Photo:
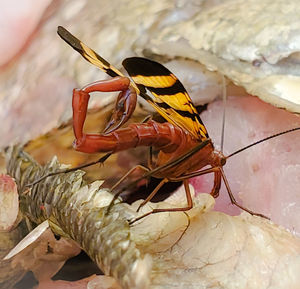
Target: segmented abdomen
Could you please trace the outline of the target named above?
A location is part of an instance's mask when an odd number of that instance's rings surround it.
[[[154,121],[150,121],[146,123],[136,124],[132,124],[125,128],[119,129],[108,134],[98,135],[93,135],[91,134],[84,136],[85,145],[83,149],[80,146],[80,141],[74,143],[74,148],[87,153],[106,152],[116,152],[140,146],[152,146],[166,153],[170,153],[176,150],[181,145],[191,139],[190,135],[182,129],[169,123],[158,123]]]

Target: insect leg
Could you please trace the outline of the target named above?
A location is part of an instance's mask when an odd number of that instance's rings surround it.
[[[229,196],[232,204],[249,213],[253,215],[259,216],[268,219],[270,219],[262,214],[256,213],[239,204],[235,199],[235,198],[232,192],[227,179],[223,170],[222,167],[213,167],[208,169],[207,169],[184,175],[184,176],[172,179],[173,182],[173,180],[178,181],[183,180],[201,175],[209,173],[214,172],[215,174],[214,186],[211,192],[211,195],[216,198],[219,194],[219,190],[221,185],[220,179],[220,175],[221,176],[224,182]]]
[[[211,168],[206,169],[199,171],[198,171],[188,174],[182,176],[177,178],[172,178],[171,181],[182,181],[194,177],[210,173],[214,173],[214,185],[210,193],[214,198],[217,198],[219,196],[219,192],[221,185],[221,174],[219,168],[220,167],[213,167]]]
[[[211,140],[210,139],[206,139],[206,140],[202,142],[187,153],[179,157],[178,158],[158,167],[150,171],[143,176],[136,180],[132,182],[132,183],[118,191],[114,196],[108,207],[107,212],[108,213],[115,202],[118,198],[125,190],[125,189],[132,188],[141,180],[145,178],[149,177],[164,169],[170,168],[187,159],[194,155],[196,153],[211,142]],[[182,181],[191,177],[189,176],[185,177],[181,177],[177,179],[173,179],[170,181]],[[215,168],[211,168],[211,169],[204,170],[203,174],[209,173],[215,170]],[[198,173],[193,176],[195,176],[199,175],[199,172],[195,172]]]
[[[74,93],[77,98],[76,94],[78,91],[87,96],[81,98],[86,102],[82,103],[82,108],[85,109],[85,105],[88,100],[89,93],[97,91],[108,92],[121,91],[117,99],[114,111],[110,120],[104,132],[108,132],[108,129],[111,128],[110,131],[114,130],[111,127],[114,125],[119,127],[121,125],[126,122],[133,112],[135,108],[136,104],[136,94],[134,89],[130,85],[130,80],[126,77],[116,77],[109,80],[98,81],[87,85],[80,90],[75,89],[73,93],[73,102],[74,100]]]
[[[104,133],[109,133],[117,129],[122,125],[128,121],[135,109],[137,100],[137,95],[135,89],[129,85],[128,89],[123,91],[119,93],[115,106],[115,107],[110,120],[104,130]]]
[[[180,211],[184,212],[190,210],[193,206],[193,205],[192,199],[189,187],[189,183],[188,180],[184,180],[184,184],[186,195],[187,203],[187,207],[171,208],[153,209],[153,210],[133,220],[129,222],[130,225],[139,220],[151,214],[165,212],[175,212]]]
[[[153,149],[151,145],[149,148],[148,162],[146,163],[148,163],[148,167],[152,170],[153,166],[153,156],[152,158],[153,154]]]
[[[65,169],[53,172],[45,175],[37,179],[33,182],[26,185],[26,187],[30,187],[37,184],[42,181],[48,177],[54,176],[60,174],[64,174],[72,172],[78,170],[94,165],[98,163],[102,164],[103,163],[110,157],[112,153],[108,153],[106,154],[97,160],[95,161],[83,164],[69,169]]]
[[[217,198],[219,196],[219,192],[221,187],[221,174],[218,167],[214,167],[212,168],[211,168],[185,175],[181,177],[175,178],[177,179],[172,179],[172,181],[175,180],[181,181],[185,179],[188,179],[193,177],[202,175],[214,172],[214,185],[210,193],[214,198]]]
[[[166,178],[164,178],[155,188],[151,193],[139,206],[137,210],[137,212],[139,211],[141,207],[142,207],[152,199],[163,185],[168,182],[168,179]]]
[[[73,89],[73,99],[72,103],[73,111],[73,128],[76,140],[74,144],[77,150],[82,151],[89,152],[91,144],[97,139],[97,136],[83,133],[83,128],[86,117],[90,92],[98,91],[107,92],[116,91],[121,90],[116,105],[113,115],[104,132],[108,133],[116,129],[128,120],[134,110],[136,102],[136,92],[130,85],[130,80],[125,77],[117,77],[112,79],[103,81],[98,81],[90,84],[81,89]]]
[[[219,170],[215,170],[217,171],[214,171],[214,185],[212,190],[210,194],[215,198],[217,198],[219,196],[219,192],[221,187],[221,174]]]
[[[185,193],[186,193],[187,206],[186,207],[172,208],[154,209],[152,212],[152,213],[167,212],[183,211],[187,211],[191,209],[193,207],[193,203],[190,191],[189,184],[188,180],[184,180]]]
[[[126,77],[115,77],[115,78],[108,80],[94,82],[86,86],[80,90],[76,89],[73,90],[73,129],[75,134],[76,140],[82,141],[85,138],[90,136],[83,133],[83,126],[85,121],[90,93],[96,91],[108,92],[121,90],[116,103],[114,112],[108,125],[105,130],[107,134],[109,129],[111,131],[116,129],[128,120],[135,108],[136,102],[136,95],[135,90],[130,86],[130,80]],[[28,187],[36,184],[48,177],[63,173],[67,173],[99,163],[103,163],[111,154],[110,152],[96,161],[85,164],[69,169],[62,170],[48,174],[27,185]]]
[[[137,165],[135,166],[129,170],[126,174],[122,176],[120,180],[111,187],[111,191],[115,190],[116,188],[117,187],[131,174],[136,170],[139,169],[146,171],[144,172],[149,172],[149,168],[146,167],[141,165]]]
[[[231,190],[227,179],[222,168],[219,168],[220,172],[228,192],[232,205],[233,204],[243,210],[253,215],[259,216],[267,219],[271,219],[262,214],[256,213],[239,204],[235,199],[235,197],[233,195]]]

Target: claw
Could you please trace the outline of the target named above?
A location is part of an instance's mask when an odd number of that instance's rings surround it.
[[[137,96],[134,88],[133,87],[129,87],[126,91],[121,92],[118,96],[114,110],[110,120],[104,130],[105,134],[109,133],[117,129],[121,126],[128,121],[132,114],[135,109],[137,98]]]

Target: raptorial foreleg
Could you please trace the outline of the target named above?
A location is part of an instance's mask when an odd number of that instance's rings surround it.
[[[108,80],[94,82],[80,89],[73,89],[73,96],[72,104],[73,110],[73,128],[76,140],[75,139],[74,145],[77,150],[88,152],[88,147],[87,142],[94,139],[96,135],[90,134],[84,134],[83,129],[87,112],[90,93],[95,91],[106,92],[121,91],[117,99],[114,111],[110,120],[103,133],[108,133],[117,129],[129,119],[135,109],[137,96],[134,88],[130,86],[130,80],[125,77],[115,77],[115,78]]]

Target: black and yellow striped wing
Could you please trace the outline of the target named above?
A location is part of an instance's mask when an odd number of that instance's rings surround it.
[[[202,140],[208,138],[207,132],[187,92],[179,80],[166,68],[162,65],[154,61],[145,58],[135,57],[124,59],[123,65],[133,80],[131,84],[142,97],[147,101],[169,122],[186,130],[196,138]],[[85,59],[113,77],[120,76],[124,76],[121,72],[110,64],[93,50],[74,36],[64,28],[59,25],[58,30],[58,35],[74,49],[80,53]],[[153,96],[149,96],[146,92],[147,88]]]
[[[200,118],[199,114],[194,106],[190,97],[182,84],[172,72],[171,72],[165,67],[159,63],[145,58],[137,57],[131,57],[133,58],[128,58],[123,61],[123,65],[132,79],[138,87],[141,93],[145,93],[147,88],[154,97],[150,99],[154,104],[157,111],[168,121],[188,131],[196,138],[202,140],[208,138],[208,134],[205,127]]]
[[[105,72],[109,75],[113,77],[120,76],[124,76],[120,71],[112,66],[104,59],[94,51],[82,42],[63,27],[62,26],[58,26],[58,28],[57,32],[60,37],[74,49],[78,52],[89,62],[93,64]]]

